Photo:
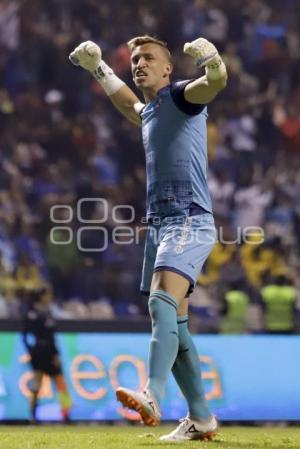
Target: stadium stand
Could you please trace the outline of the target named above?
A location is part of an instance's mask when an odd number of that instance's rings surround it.
[[[300,299],[300,44],[299,36],[300,14],[298,0],[277,1],[255,0],[248,2],[210,0],[166,0],[162,3],[132,0],[130,8],[120,0],[109,1],[81,0],[47,0],[0,0],[0,254],[0,317],[19,317],[22,290],[46,285],[53,294],[56,316],[68,319],[94,319],[144,315],[146,307],[138,293],[143,250],[143,224],[145,188],[144,157],[139,129],[129,124],[115,111],[97,83],[84,71],[76,70],[68,61],[68,53],[83,40],[92,39],[101,46],[106,59],[127,83],[131,81],[129,52],[125,44],[131,37],[146,33],[158,36],[169,43],[175,62],[175,79],[192,78],[197,72],[190,59],[182,54],[182,44],[201,35],[215,42],[221,50],[229,72],[228,86],[209,108],[209,182],[220,239],[208,260],[192,299],[195,328],[215,332],[221,329],[226,313],[226,295],[236,283],[249,299],[246,331],[261,332],[265,326],[262,290],[283,275],[296,290],[295,318],[299,317]],[[138,235],[137,244],[114,244],[113,230],[119,220],[129,219],[134,235]],[[87,222],[103,218],[103,204],[109,216],[98,231],[80,232]],[[128,217],[129,209],[113,208],[120,204],[134,207],[134,217]],[[254,229],[263,231],[263,242],[253,233]],[[53,210],[54,224],[49,212],[52,206],[60,206]],[[102,200],[78,202],[87,198],[106,199]],[[106,247],[100,252],[89,249]],[[72,234],[72,242],[64,245]]]

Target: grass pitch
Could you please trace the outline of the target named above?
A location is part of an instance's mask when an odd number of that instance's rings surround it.
[[[105,426],[101,425],[71,426],[47,426],[41,425],[36,427],[30,426],[0,426],[0,449],[141,449],[164,448],[169,449],[177,446],[192,449],[294,449],[300,449],[300,427],[223,427],[215,441],[206,443],[198,441],[175,444],[160,442],[157,438],[175,427],[163,426],[154,429],[134,426]]]

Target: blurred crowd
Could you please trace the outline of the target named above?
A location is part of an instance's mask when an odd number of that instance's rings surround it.
[[[210,0],[133,0],[126,2],[119,0],[0,0],[0,317],[18,317],[24,292],[45,286],[53,297],[55,315],[62,318],[110,318],[124,316],[136,316],[146,313],[146,301],[140,299],[139,286],[143,252],[145,189],[144,155],[139,129],[131,125],[116,112],[96,81],[86,72],[71,65],[68,60],[69,52],[82,41],[90,39],[101,45],[104,58],[121,78],[132,86],[129,53],[126,43],[130,38],[147,33],[167,41],[174,58],[174,79],[194,78],[199,72],[190,58],[181,52],[184,42],[203,36],[215,43],[228,66],[229,80],[227,87],[208,108],[209,181],[219,238],[191,299],[195,327],[200,330],[229,332],[294,331],[298,323],[300,256],[300,13],[298,0],[254,0],[250,2]],[[268,325],[268,308],[281,297],[279,308],[288,303],[290,312],[285,307],[285,323]],[[117,244],[113,229],[124,222],[140,237],[131,245],[120,233]]]

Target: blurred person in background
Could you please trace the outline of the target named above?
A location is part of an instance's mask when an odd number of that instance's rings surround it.
[[[285,274],[281,274],[269,279],[269,280],[261,290],[262,305],[264,313],[265,328],[265,332],[271,334],[292,334],[295,330],[295,314],[297,294],[296,288],[295,288],[291,279]]]
[[[50,305],[51,299],[49,290],[45,287],[23,290],[21,293],[25,302],[23,315],[23,341],[30,356],[30,361],[33,372],[33,380],[31,388],[32,393],[30,405],[31,421],[36,424],[38,418],[37,415],[38,397],[42,384],[43,376],[47,375],[54,380],[58,392],[58,396],[62,415],[64,421],[68,423],[71,404],[71,399],[67,389],[67,385],[63,374],[61,362],[58,349],[55,340],[55,322],[51,313]]]
[[[221,324],[221,333],[228,334],[242,334],[247,332],[247,317],[249,305],[249,296],[246,291],[245,286],[243,281],[233,281],[227,285],[226,292],[224,296],[224,303],[222,311],[223,318]]]

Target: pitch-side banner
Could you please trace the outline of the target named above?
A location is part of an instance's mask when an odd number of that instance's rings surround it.
[[[300,337],[238,336],[217,336],[197,335],[194,340],[199,351],[206,394],[211,409],[221,420],[300,420]],[[104,334],[69,333],[57,335],[57,341],[61,354],[64,372],[73,402],[71,416],[72,420],[107,420],[138,419],[136,414],[120,407],[115,398],[114,391],[119,385],[140,390],[146,382],[146,372],[147,354],[150,336],[146,334]],[[29,399],[32,374],[28,355],[19,334],[15,333],[0,333],[0,419],[29,419]],[[170,374],[162,407],[163,419],[171,420],[186,416],[187,411],[186,404],[172,376]],[[44,376],[39,402],[38,417],[43,420],[60,420],[60,412],[55,386],[48,377]]]

